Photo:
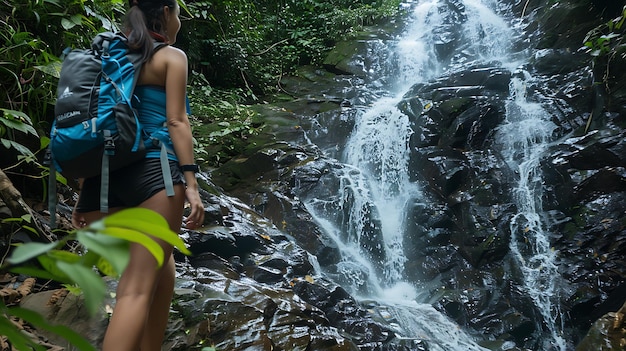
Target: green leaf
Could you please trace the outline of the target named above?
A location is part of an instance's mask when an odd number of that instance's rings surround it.
[[[133,208],[118,212],[103,219],[104,223],[106,227],[117,227],[129,229],[148,234],[151,236],[158,238],[176,247],[182,252],[187,255],[191,254],[178,234],[170,230],[167,222],[164,217],[154,211],[143,208]]]
[[[95,315],[104,299],[106,292],[106,286],[101,277],[91,268],[86,267],[82,265],[59,261],[57,264],[58,268],[71,278],[75,283],[79,285],[82,290],[84,295],[86,308],[91,315]]]
[[[32,127],[32,123],[29,117],[24,113],[20,111],[13,110],[0,108],[3,112],[3,117],[5,117],[0,120],[3,124],[8,127],[25,133],[29,133],[37,137],[37,131]]]
[[[8,313],[25,321],[31,324],[36,328],[49,331],[64,338],[77,349],[83,351],[96,351],[95,347],[73,330],[65,326],[59,325],[54,325],[47,322],[42,316],[35,312],[23,308],[15,307],[7,308]],[[38,345],[33,347],[37,350],[44,350],[46,349]],[[17,347],[18,350],[27,350],[30,348],[23,348]]]
[[[49,257],[55,260],[60,261],[71,263],[75,263],[81,261],[82,261],[82,256],[72,252],[64,250],[52,250],[47,253],[48,257]]]
[[[133,229],[130,229],[110,226],[104,227],[105,226],[97,227],[104,223],[100,220],[92,223],[88,228],[94,229],[103,234],[109,235],[114,237],[123,239],[143,245],[154,256],[157,261],[159,266],[163,264],[164,256],[164,251],[160,245],[150,237]]]
[[[9,320],[1,313],[0,314],[0,330],[2,330],[2,335],[7,337],[14,349],[19,350],[27,350],[44,351],[46,350],[43,346],[39,345],[32,340],[23,333]],[[1,312],[5,312],[1,308],[0,311]]]
[[[49,272],[45,270],[33,267],[27,266],[21,266],[15,267],[9,269],[10,272],[44,279],[49,280],[54,280],[58,278]]]
[[[63,287],[68,290],[68,292],[74,295],[78,296],[82,294],[83,292],[81,288],[78,285],[74,284],[62,284]]]
[[[21,144],[18,143],[7,139],[0,138],[0,142],[8,149],[14,148],[15,149],[19,152],[24,155],[30,156],[34,156],[34,154],[26,147]]]
[[[58,242],[54,242],[50,243],[27,243],[18,245],[11,255],[7,260],[10,264],[16,265],[25,262],[49,251],[55,248],[59,243]]]
[[[98,261],[96,262],[96,266],[101,273],[107,276],[116,277],[120,275],[120,272],[123,272],[123,270],[119,270],[114,267],[109,260],[106,259],[102,257],[99,257]]]
[[[92,251],[88,251],[82,255],[81,258],[81,262],[84,266],[88,267],[92,267],[96,265],[97,261],[100,259],[100,255]]]
[[[89,252],[95,253],[106,259],[116,273],[122,273],[128,263],[129,259],[128,241],[111,236],[99,234],[87,231],[77,231],[77,240],[86,247]],[[96,261],[100,270],[106,275],[113,276],[118,275],[105,272],[100,266],[101,263],[99,259]]]
[[[62,64],[62,63],[58,61],[54,61],[45,65],[41,65],[35,66],[35,68],[44,73],[48,75],[52,76],[56,78],[60,78],[60,72]]]
[[[40,148],[42,149],[46,148],[49,144],[50,142],[50,138],[46,136],[40,136]]]
[[[48,272],[54,276],[53,280],[65,283],[72,282],[72,278],[68,275],[61,269],[59,268],[58,264],[63,262],[55,259],[55,258],[45,255],[41,255],[37,257],[37,258],[41,266]]]
[[[63,18],[61,21],[61,23],[63,27],[65,30],[69,30],[76,26],[76,23],[75,23],[70,20],[66,18]]]
[[[70,17],[71,21],[77,25],[78,25],[82,24],[82,20],[83,16],[81,14],[77,14]]]
[[[29,226],[23,225],[22,224],[21,229],[23,229],[29,231],[38,236],[39,234],[39,232],[34,228]]]

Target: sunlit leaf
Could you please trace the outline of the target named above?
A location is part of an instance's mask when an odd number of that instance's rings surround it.
[[[75,284],[63,284],[63,287],[68,290],[69,293],[77,296],[82,294],[83,292],[81,288],[77,285]]]
[[[0,121],[6,126],[13,129],[18,130],[25,133],[29,133],[36,136],[38,135],[36,131],[32,126],[31,119],[24,113],[20,111],[13,110],[7,109],[0,109],[3,113],[3,117]]]
[[[79,230],[76,234],[77,236],[77,240],[86,247],[89,252],[93,252],[104,258],[113,269],[112,270],[118,273],[121,273],[127,265],[129,260],[128,241],[111,236],[91,232],[83,230]],[[93,264],[97,264],[102,273],[106,275],[115,276],[116,274],[110,274],[110,269],[106,272],[99,266],[104,263],[99,259]]]
[[[143,245],[155,258],[160,266],[163,262],[164,258],[164,252],[160,245],[150,237],[138,231],[131,229],[116,227],[108,227],[97,228],[100,233],[113,236],[113,237],[120,238]],[[98,225],[102,221],[96,221],[89,226],[95,229],[94,225]]]
[[[56,78],[60,78],[60,72],[62,65],[62,63],[58,61],[53,61],[46,65],[41,65],[35,66],[35,68],[46,74],[47,74]]]
[[[99,257],[98,261],[96,262],[96,266],[101,273],[107,276],[116,277],[120,275],[120,272],[124,271],[122,270],[118,270],[112,265],[110,261],[102,257]]]
[[[75,263],[81,261],[81,256],[75,253],[69,251],[63,250],[50,250],[47,254],[48,256],[54,260],[56,260],[71,263]]]
[[[76,26],[76,23],[75,23],[70,20],[66,18],[63,18],[61,21],[61,23],[63,27],[65,30],[69,30]]]
[[[156,212],[145,208],[134,208],[122,211],[104,218],[103,222],[106,227],[117,227],[129,229],[147,234],[160,239],[176,247],[185,254],[190,255],[191,253],[186,247],[184,243],[177,233],[171,231],[165,218]]]

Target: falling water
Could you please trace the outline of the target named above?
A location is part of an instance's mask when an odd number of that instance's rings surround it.
[[[344,286],[356,296],[363,298],[374,298],[385,303],[387,317],[399,326],[398,335],[427,339],[432,350],[451,351],[484,350],[450,320],[429,305],[417,302],[418,288],[403,280],[406,259],[403,240],[406,230],[407,207],[423,200],[418,185],[411,182],[408,175],[410,120],[396,108],[410,85],[426,81],[469,64],[487,63],[512,69],[520,63],[512,61],[510,52],[514,33],[509,24],[494,12],[497,0],[459,0],[463,13],[447,11],[450,0],[423,0],[412,3],[414,11],[411,22],[403,36],[389,46],[389,52],[383,53],[391,67],[373,67],[370,72],[394,72],[386,80],[396,83],[385,87],[388,91],[367,106],[359,107],[353,130],[341,159],[342,165],[333,170],[339,181],[337,197],[333,199],[315,198],[306,200],[305,205],[328,237],[335,241],[344,256],[332,272]],[[554,288],[547,278],[556,267],[537,214],[542,209],[536,197],[541,184],[537,161],[549,138],[552,128],[535,106],[519,100],[523,98],[515,94],[508,106],[509,123],[499,131],[510,138],[505,144],[509,165],[518,168],[522,178],[516,193],[521,211],[510,226],[514,234],[525,236],[534,248],[530,257],[519,245],[519,236],[512,241],[511,248],[519,259],[530,294],[543,314],[553,336],[553,343],[559,344],[555,306],[541,292],[554,293]],[[522,128],[529,133],[526,139],[512,140],[516,136],[521,137],[522,133],[513,133],[514,128]],[[444,58],[437,48],[443,46],[453,49]],[[449,33],[462,33],[462,38],[445,38]],[[377,236],[383,237],[375,245],[371,238]],[[463,26],[460,31],[448,31],[454,26]],[[384,60],[371,60],[383,64]]]
[[[527,72],[521,71],[518,77],[513,78],[510,84],[511,96],[507,104],[506,123],[499,129],[499,140],[501,140],[506,161],[519,177],[517,186],[514,190],[514,198],[518,208],[518,212],[511,221],[510,226],[512,238],[510,244],[511,251],[515,256],[523,277],[525,290],[532,299],[543,319],[549,334],[542,346],[542,350],[566,350],[566,343],[561,334],[563,329],[558,301],[558,267],[555,262],[557,254],[550,248],[549,235],[544,229],[541,216],[542,210],[543,179],[539,163],[553,138],[553,133],[556,127],[549,119],[549,115],[539,104],[528,101],[526,97],[526,85],[532,82],[532,78]]]

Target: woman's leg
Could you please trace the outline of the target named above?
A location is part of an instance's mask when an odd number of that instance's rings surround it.
[[[116,305],[104,338],[103,351],[123,351],[127,350],[158,351],[161,347],[168,318],[174,283],[174,263],[171,255],[173,248],[168,244],[160,240],[156,239],[163,248],[165,253],[163,266],[158,269],[156,260],[149,251],[139,244],[131,244],[130,260],[128,265],[121,277],[117,288]],[[163,215],[167,221],[172,231],[178,233],[181,227],[184,199],[184,185],[176,185],[174,197],[168,197],[164,190],[159,192],[138,206],[151,209]]]
[[[150,252],[141,245],[132,243],[130,250],[130,260],[118,283],[115,306],[103,342],[103,351],[134,351],[139,349],[140,343],[149,314],[155,285],[162,269],[157,269],[157,262]],[[170,254],[171,250],[166,252]]]
[[[174,259],[170,256],[169,261],[165,263],[157,283],[147,321],[142,336],[141,345],[140,350],[147,351],[153,350],[157,351],[161,349],[168,321],[171,302],[173,295],[175,276],[175,270]]]

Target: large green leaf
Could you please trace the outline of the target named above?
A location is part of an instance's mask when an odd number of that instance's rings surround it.
[[[159,266],[163,264],[164,256],[164,251],[160,245],[150,237],[140,232],[131,229],[106,226],[108,227],[100,226],[104,223],[102,221],[98,221],[91,224],[89,227],[96,230],[100,233],[123,239],[143,245],[147,250],[151,252],[157,261]]]
[[[185,254],[190,255],[191,253],[186,247],[184,243],[177,233],[171,231],[165,218],[156,212],[145,208],[134,208],[118,212],[110,216],[105,217],[102,221],[104,227],[115,227],[124,228],[144,233],[162,240],[176,247]]]
[[[124,270],[128,263],[129,259],[128,241],[111,236],[99,234],[83,230],[79,230],[77,233],[77,240],[86,247],[88,251],[98,254],[108,262],[118,274]],[[110,272],[106,272],[101,269],[100,264],[102,264],[99,259],[97,262],[103,274],[110,275]]]
[[[7,260],[10,264],[16,265],[27,261],[47,252],[55,248],[58,244],[58,242],[53,242],[51,243],[29,243],[21,244],[14,250],[12,254]]]
[[[73,281],[78,284],[83,291],[87,310],[91,315],[95,315],[105,297],[106,291],[106,286],[101,277],[91,268],[86,267],[82,265],[60,261],[56,263],[59,269],[72,278]]]
[[[58,325],[53,325],[47,322],[42,316],[35,312],[27,309],[15,307],[7,308],[8,313],[29,323],[36,328],[50,331],[64,338],[78,350],[85,351],[94,351],[97,349],[76,332],[66,326]],[[44,350],[46,349],[40,346],[28,345],[38,350]],[[32,348],[26,347],[22,348],[16,347],[17,350],[29,350]],[[13,343],[14,339],[9,336],[9,338]]]

